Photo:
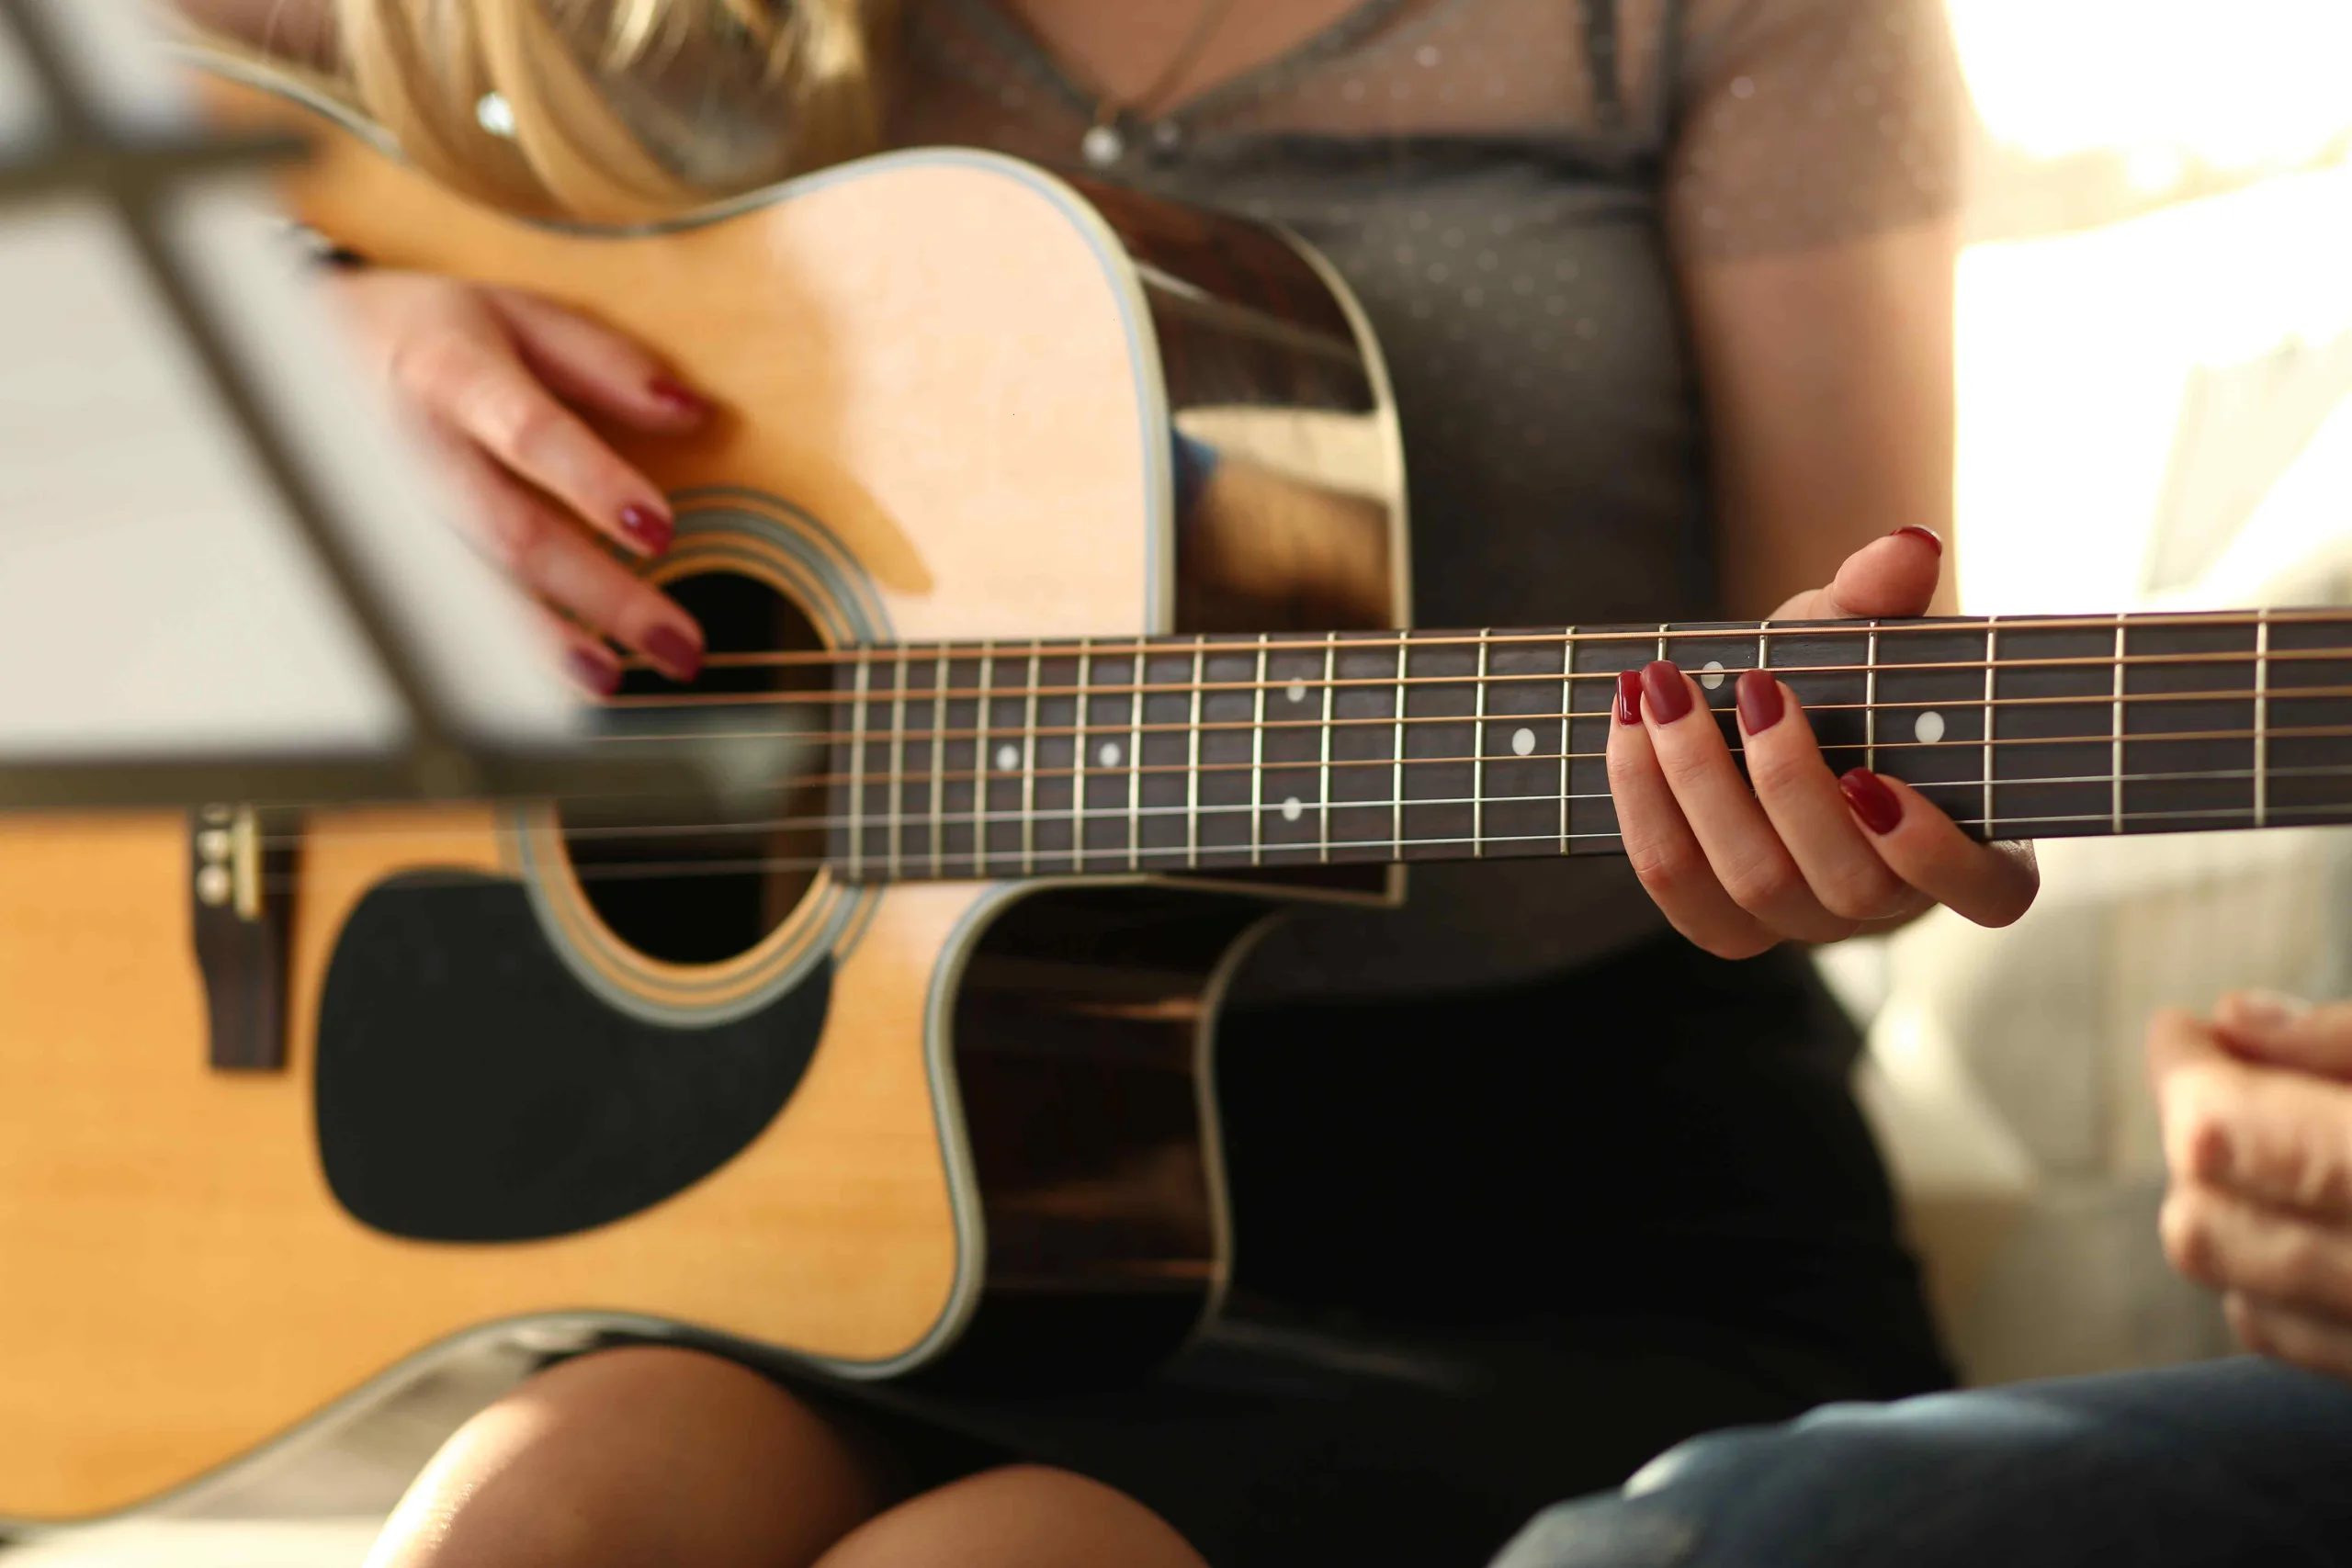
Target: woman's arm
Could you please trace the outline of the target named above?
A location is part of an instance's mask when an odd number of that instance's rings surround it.
[[[1710,432],[1724,613],[1741,618],[1768,616],[1794,595],[1829,581],[1848,555],[1895,528],[1917,525],[1951,537],[1953,489],[1953,271],[1958,223],[1948,216],[1893,231],[1792,254],[1694,261],[1684,267],[1685,294]],[[1935,609],[1953,608],[1949,558]]]
[[[1951,522],[1953,449],[1953,281],[1966,100],[1942,0],[1689,0],[1682,13],[1675,136],[1668,153],[1664,206],[1710,434],[1725,613],[1758,617],[1829,580],[1850,551],[1898,527],[1918,525],[1947,535]]]
[[[1904,618],[1950,605],[1944,545],[1952,506],[1954,208],[1961,107],[1940,0],[1691,0],[1678,133],[1666,195],[1668,218],[1707,417],[1725,610],[1743,618]],[[1607,761],[1623,842],[1638,876],[1677,928],[1710,952],[1741,957],[1789,939],[1821,942],[1894,925],[1939,903],[1980,924],[2007,924],[2029,907],[2038,882],[2029,848],[1975,843],[1921,795],[1862,767],[1834,774],[1793,691],[1765,670],[1744,671],[1736,687],[1742,757],[1733,758],[1700,685],[1662,660],[1622,678]]]

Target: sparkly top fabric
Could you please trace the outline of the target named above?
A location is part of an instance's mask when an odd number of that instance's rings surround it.
[[[1296,51],[1124,132],[1111,176],[1158,194],[1282,222],[1321,248],[1358,294],[1387,355],[1405,436],[1411,496],[1416,621],[1427,626],[1505,626],[1694,619],[1715,614],[1705,434],[1676,279],[1683,265],[1827,245],[1931,219],[1956,206],[1963,100],[1942,5],[1928,0],[1370,0]],[[1658,929],[1661,919],[1621,862],[1583,859],[1414,865],[1400,910],[1317,909],[1292,916],[1257,949],[1236,983],[1236,996],[1369,995],[1508,983],[1577,964]],[[1009,17],[985,0],[915,0],[894,130],[899,142],[984,145],[1052,165],[1075,166],[1096,106]]]

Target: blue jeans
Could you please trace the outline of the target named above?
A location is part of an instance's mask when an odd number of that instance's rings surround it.
[[[1884,1405],[1831,1404],[1786,1426],[1730,1430],[1683,1443],[1638,1472],[1620,1492],[1558,1506],[1536,1517],[1491,1568],[2346,1568],[2352,1563],[2352,1386],[2267,1360],[2246,1358],[2189,1366],[1921,1397]]]

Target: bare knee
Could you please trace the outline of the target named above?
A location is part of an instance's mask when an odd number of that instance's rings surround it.
[[[854,1453],[816,1413],[764,1377],[716,1357],[663,1347],[605,1351],[560,1364],[525,1383],[471,1419],[441,1450],[394,1513],[368,1568],[600,1568],[604,1564],[806,1564],[874,1511],[877,1494]]]
[[[1201,1558],[1169,1523],[1124,1493],[1068,1471],[1022,1464],[992,1470],[929,1492],[871,1519],[823,1557],[818,1568],[1206,1568]]]

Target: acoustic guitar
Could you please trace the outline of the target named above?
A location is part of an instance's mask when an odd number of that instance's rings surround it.
[[[85,1520],[190,1485],[469,1334],[538,1327],[673,1336],[840,1375],[1102,1376],[1150,1364],[1217,1313],[1228,1255],[1209,1072],[1220,988],[1261,923],[1295,900],[1398,897],[1403,861],[1618,852],[1602,760],[1616,672],[1672,658],[1727,707],[1736,671],[1770,666],[1800,692],[1833,759],[1907,779],[1973,831],[2007,837],[2252,827],[2352,818],[2352,619],[2321,613],[1408,633],[1402,461],[1376,344],[1330,267],[1289,237],[967,151],[903,151],[810,177],[657,230],[599,232],[499,216],[436,188],[331,102],[223,64],[221,112],[315,138],[287,194],[307,222],[375,259],[542,291],[658,345],[728,412],[691,442],[621,442],[676,498],[679,542],[649,570],[707,623],[714,657],[690,687],[633,671],[617,700],[748,736],[814,723],[823,772],[779,783],[761,812],[696,822],[605,799],[384,811],[229,802],[187,816],[26,816],[0,830],[0,1519]],[[1237,548],[1288,563],[1272,592],[1225,568]]]

